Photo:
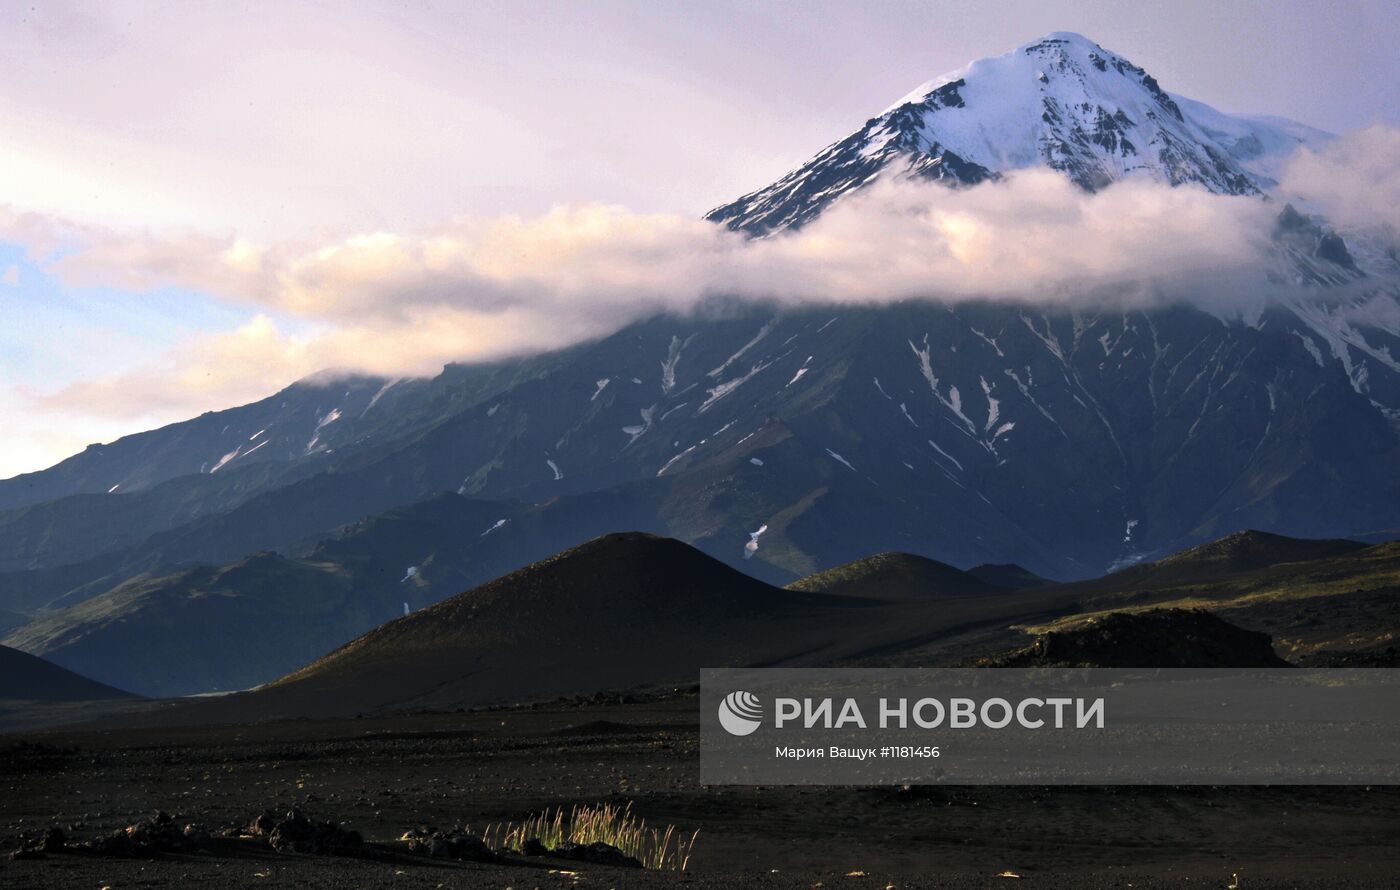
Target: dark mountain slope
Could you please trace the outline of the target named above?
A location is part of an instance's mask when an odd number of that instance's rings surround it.
[[[306,651],[322,651],[403,611],[398,601],[365,602],[349,595],[350,579],[335,566],[287,560],[274,554],[260,554],[223,569],[198,568],[155,579],[130,581],[103,595],[74,606],[40,616],[6,638],[6,645],[35,653],[64,666],[146,694],[168,696],[244,688],[301,663]]]
[[[169,696],[248,687],[271,680],[402,613],[404,607],[417,610],[554,553],[556,540],[583,541],[610,531],[618,523],[645,525],[656,509],[653,502],[643,512],[609,492],[554,500],[531,507],[444,494],[355,523],[296,559],[265,553],[218,568],[201,567],[143,575],[94,596],[62,597],[10,639],[15,646],[151,695]]]
[[[57,600],[69,606],[136,577],[166,576],[191,563],[231,563],[259,549],[307,556],[337,528],[451,488],[471,488],[497,505],[470,531],[442,522],[437,537],[468,551],[462,571],[444,576],[419,602],[429,602],[621,525],[676,536],[765,580],[778,583],[891,548],[960,565],[1012,559],[1044,574],[1091,576],[1107,563],[1202,540],[1214,526],[1265,523],[1294,534],[1385,527],[1400,498],[1397,476],[1376,477],[1368,468],[1400,464],[1396,436],[1337,366],[1319,366],[1284,319],[1249,328],[1188,309],[1056,319],[1014,307],[909,305],[889,308],[743,315],[726,320],[661,319],[641,324],[577,353],[636,372],[597,393],[597,364],[585,375],[557,368],[513,389],[510,397],[466,409],[404,446],[367,448],[331,471],[253,496],[236,508],[152,536],[138,546],[86,563],[0,578],[0,608],[31,610]],[[436,544],[379,567],[386,578],[449,548]],[[742,384],[718,383],[734,371],[709,375],[746,347]],[[356,560],[345,543],[330,560],[346,567]],[[477,546],[485,524],[512,520]],[[480,561],[487,548],[509,558]]]
[[[367,447],[326,472],[250,497],[238,506],[150,536],[138,545],[89,562],[0,577],[0,608],[29,611],[53,602],[72,605],[136,578],[168,576],[192,564],[234,564],[246,553],[275,549],[292,559],[307,557],[338,528],[453,489],[496,504],[465,529],[437,517],[414,532],[466,551],[459,564],[444,544],[398,552],[371,584],[391,585],[434,552],[443,571],[415,604],[430,602],[620,526],[680,537],[748,573],[778,584],[890,548],[959,565],[1012,560],[1040,574],[1092,576],[1108,564],[1206,540],[1213,528],[1258,525],[1293,534],[1342,533],[1394,525],[1400,474],[1376,475],[1371,468],[1400,465],[1400,440],[1337,363],[1318,365],[1287,317],[1267,314],[1257,328],[1185,308],[1067,317],[1032,315],[1020,306],[908,306],[651,320],[575,353],[587,374],[566,362],[417,435],[406,445]],[[357,561],[346,541],[328,561],[347,568]],[[301,647],[278,664],[289,667],[317,653]],[[342,625],[335,644],[367,626]],[[620,381],[597,389],[604,366]],[[483,540],[484,527],[502,519],[510,522]]]
[[[1022,590],[1045,586],[1055,583],[1048,579],[1040,576],[1018,565],[1013,564],[982,564],[968,569],[966,573],[989,585],[1006,589]]]
[[[21,626],[30,620],[29,616],[23,613],[0,610],[0,637]]]
[[[904,553],[883,553],[832,568],[786,585],[791,590],[884,600],[904,600],[993,594],[1004,590],[944,563]]]
[[[65,572],[53,597],[98,578],[230,560],[260,549],[304,549],[342,525],[447,490],[485,498],[533,502],[637,483],[647,499],[681,505],[657,517],[668,532],[741,560],[749,533],[768,525],[755,558],[791,578],[891,547],[957,564],[1011,559],[1040,573],[1084,578],[1109,564],[1207,540],[1217,529],[1253,525],[1293,534],[1349,533],[1394,525],[1399,482],[1375,479],[1366,467],[1400,465],[1400,440],[1371,400],[1382,371],[1371,371],[1372,393],[1358,393],[1339,362],[1315,363],[1298,319],[1267,312],[1258,326],[1228,323],[1191,308],[1059,318],[1008,306],[910,304],[884,309],[752,313],[729,319],[654,319],[575,352],[572,360],[521,383],[499,400],[476,404],[403,443],[364,448],[316,476],[252,496],[223,513],[194,520],[97,560],[82,579]],[[59,554],[82,527],[66,530],[45,527],[11,529]],[[702,488],[710,492],[704,518],[669,493]],[[0,579],[0,596],[32,597],[33,578]],[[0,599],[0,607],[32,607],[43,602]],[[119,513],[104,522],[119,527],[131,519]]]
[[[322,469],[366,448],[415,434],[472,405],[511,388],[571,354],[564,350],[533,357],[497,362],[449,366],[432,379],[388,379],[328,372],[302,380],[260,401],[123,438],[109,444],[94,445],[49,469],[0,481],[0,512],[78,494],[125,494],[149,491],[169,479],[204,476],[203,483],[216,484],[222,476],[254,464],[272,471],[242,486],[252,493],[276,485],[286,469],[308,461]],[[291,479],[309,474],[294,470]]]
[[[111,699],[132,698],[131,694],[94,681],[43,659],[0,645],[0,701],[61,702],[94,701]]]
[[[1176,572],[1188,575],[1198,572],[1216,574],[1235,571],[1249,571],[1286,563],[1304,562],[1346,555],[1366,548],[1366,544],[1346,539],[1297,539],[1250,529],[1238,532],[1215,541],[1167,557],[1153,564],[1156,570]]]
[[[6,510],[80,494],[100,495],[142,492],[180,476],[226,472],[253,463],[284,462],[305,449],[321,419],[340,409],[342,415],[361,413],[385,381],[361,377],[323,382],[304,381],[260,401],[225,411],[207,413],[193,419],[123,438],[108,444],[96,444],[48,469],[0,481],[0,510]]]
[[[1132,567],[1110,575],[1093,583],[1099,587],[1140,588],[1158,588],[1219,581],[1232,575],[1255,572],[1282,564],[1307,562],[1345,556],[1366,549],[1367,545],[1356,541],[1341,539],[1300,539],[1253,530],[1245,530],[1171,555],[1157,561]]]
[[[272,544],[233,544],[231,553],[179,552],[165,560],[162,549],[179,550],[184,527],[234,510],[264,495],[305,483],[301,491],[322,502],[334,499],[322,486],[328,477],[341,484],[345,474],[394,452],[438,424],[571,358],[573,349],[528,358],[469,366],[449,366],[432,380],[375,381],[357,377],[344,382],[330,374],[299,383],[263,401],[95,447],[46,471],[0,482],[0,573],[53,568],[89,562],[106,570],[119,565],[128,573],[151,569],[153,551],[165,568],[193,562],[235,558],[264,547],[319,540],[339,525],[455,486],[424,486],[382,495],[369,488],[342,494],[361,504],[327,519],[325,510],[288,509],[284,505],[263,512],[274,517],[279,536]],[[186,544],[223,540],[194,525]],[[129,465],[143,481],[111,482]],[[191,454],[207,458],[192,466],[182,462]],[[133,557],[130,551],[144,547],[145,554]],[[7,586],[0,579],[0,603]],[[266,523],[235,520],[234,525]]]

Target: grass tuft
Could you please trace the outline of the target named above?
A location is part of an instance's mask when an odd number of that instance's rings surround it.
[[[698,829],[687,837],[670,824],[660,828],[649,827],[633,813],[630,801],[624,806],[602,804],[595,806],[575,806],[566,813],[562,807],[534,815],[520,822],[497,823],[488,826],[482,837],[486,843],[496,850],[520,852],[527,841],[537,839],[548,849],[554,849],[566,843],[585,845],[603,842],[640,861],[646,869],[683,871],[687,868],[698,834]]]

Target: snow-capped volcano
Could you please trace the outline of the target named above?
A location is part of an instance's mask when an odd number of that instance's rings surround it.
[[[1197,184],[1219,194],[1252,194],[1267,191],[1274,183],[1278,164],[1301,145],[1324,142],[1329,134],[1285,120],[1227,115],[1201,103],[1168,94],[1147,71],[1076,33],[1056,32],[999,57],[984,59],[921,85],[855,132],[772,184],[712,211],[707,218],[756,236],[806,223],[841,196],[887,173],[972,184],[1015,170],[1043,166],[1060,171],[1090,191],[1127,177],[1147,177],[1170,185]]]

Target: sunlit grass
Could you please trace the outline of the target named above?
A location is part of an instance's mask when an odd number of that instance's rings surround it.
[[[670,824],[662,828],[650,827],[633,813],[631,802],[623,806],[604,804],[594,806],[575,806],[566,813],[562,807],[532,816],[520,822],[496,823],[487,827],[482,839],[496,850],[520,852],[528,841],[537,839],[547,849],[555,849],[566,843],[587,845],[599,842],[605,843],[638,860],[646,869],[680,871],[687,868],[698,834],[698,829],[687,837]]]

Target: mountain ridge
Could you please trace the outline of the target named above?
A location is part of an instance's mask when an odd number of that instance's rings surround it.
[[[922,84],[855,131],[772,183],[708,212],[706,219],[758,237],[803,226],[838,200],[881,177],[928,179],[959,186],[976,185],[1028,167],[1049,167],[1091,192],[1123,179],[1143,177],[1174,186],[1192,184],[1226,195],[1259,195],[1276,182],[1278,159],[1301,145],[1322,145],[1331,135],[1290,121],[1228,115],[1199,102],[1185,99],[1186,109],[1141,67],[1074,32],[1054,32],[1001,56],[985,58]]]
[[[788,584],[786,589],[885,600],[912,600],[950,596],[971,596],[995,594],[1006,590],[945,563],[906,553],[885,552],[830,568]]]
[[[1083,583],[979,595],[876,598],[783,590],[749,578],[679,541],[645,533],[612,533],[570,548],[374,629],[249,692],[181,704],[141,718],[144,722],[217,722],[475,707],[690,684],[701,667],[931,666],[1013,658],[1015,663],[1130,664],[1149,667],[1242,664],[1283,666],[1269,647],[1269,637],[1294,660],[1368,658],[1400,628],[1400,541],[1337,552],[1325,541],[1273,540],[1306,560],[1250,569],[1208,560],[1188,585],[1164,578],[1143,587],[1121,574]],[[1161,632],[1182,637],[1145,645]]]

